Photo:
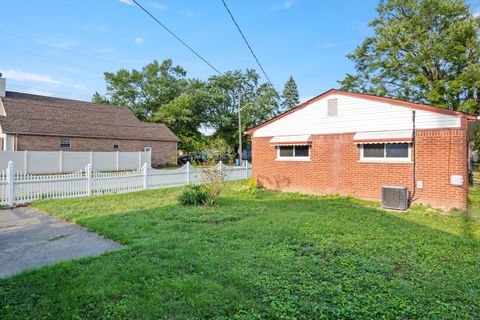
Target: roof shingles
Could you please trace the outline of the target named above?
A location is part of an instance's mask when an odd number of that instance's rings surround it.
[[[178,141],[174,133],[166,126],[160,123],[148,123],[139,121],[128,108],[80,101],[57,98],[7,91],[6,97],[1,99],[7,116],[0,116],[0,125],[4,133],[65,136],[74,136],[139,140]]]

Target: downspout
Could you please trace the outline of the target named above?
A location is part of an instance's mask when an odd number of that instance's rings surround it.
[[[410,198],[409,205],[411,205],[414,200],[415,195],[416,191],[416,155],[417,151],[416,144],[416,111],[412,109],[412,142],[414,151],[413,154],[413,173],[412,171],[413,179],[413,187],[412,194]]]

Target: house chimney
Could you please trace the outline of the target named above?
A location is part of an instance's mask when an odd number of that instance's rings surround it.
[[[6,79],[4,78],[2,78],[2,73],[0,73],[0,98],[5,97],[6,95]]]

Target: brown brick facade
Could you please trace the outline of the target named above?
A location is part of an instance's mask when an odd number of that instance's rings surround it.
[[[166,141],[129,140],[97,138],[73,137],[42,136],[36,135],[18,135],[16,145],[17,151],[58,151],[62,150],[67,151],[104,151],[112,152],[116,151],[133,152],[143,151],[147,146],[152,148],[152,166],[155,167],[171,162],[176,156],[176,142]],[[61,138],[71,138],[71,148],[60,148],[60,142]],[[115,141],[119,141],[119,149],[114,149],[113,145]]]
[[[368,163],[360,162],[360,147],[353,143],[353,134],[340,134],[336,135],[317,135],[313,136],[310,161],[276,161],[276,148],[270,144],[270,137],[252,139],[252,159],[253,175],[264,187],[285,191],[295,191],[316,194],[337,194],[353,196],[362,199],[379,201],[381,197],[381,186],[386,185],[401,185],[408,186],[410,193],[413,189],[413,163]],[[425,130],[417,131],[416,140],[416,181],[423,181],[423,188],[415,190],[414,203],[428,204],[435,207],[467,209],[468,168],[467,157],[467,133],[465,129],[443,129],[439,130]],[[464,179],[464,185],[459,187],[450,184],[450,175],[462,175]],[[414,151],[412,147],[412,161]]]

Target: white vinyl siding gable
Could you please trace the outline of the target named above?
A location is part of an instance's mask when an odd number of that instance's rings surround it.
[[[331,94],[305,107],[256,130],[252,136],[257,137],[266,137],[282,135],[327,134],[347,133],[390,130],[405,130],[412,129],[412,109],[387,103],[338,94]],[[460,117],[416,109],[416,129],[458,128],[462,125]],[[337,116],[328,116],[328,100],[337,99]]]

